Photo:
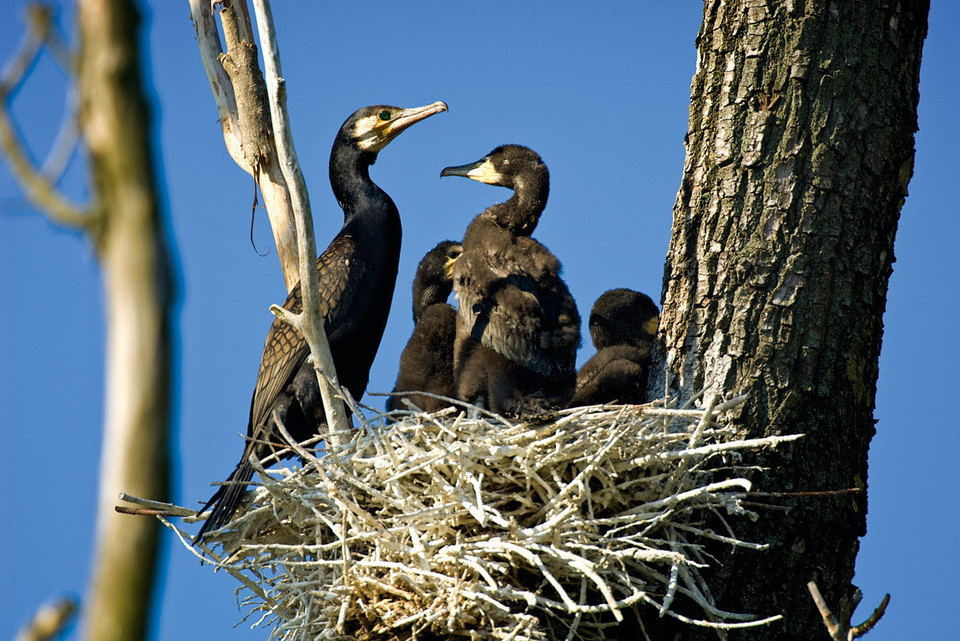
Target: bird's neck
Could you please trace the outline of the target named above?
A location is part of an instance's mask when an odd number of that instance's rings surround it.
[[[369,256],[379,257],[375,264],[388,280],[397,270],[402,233],[399,213],[391,197],[372,181],[369,175],[369,167],[376,159],[376,155],[364,152],[349,144],[335,144],[330,159],[330,181],[334,194],[344,213],[343,231],[362,239]]]
[[[363,217],[369,219],[378,219],[385,216],[391,218],[398,216],[396,208],[389,196],[372,181],[369,174],[369,167],[376,161],[376,154],[361,151],[353,144],[335,144],[331,154],[329,169],[331,186],[337,200],[344,212],[347,223],[354,217]],[[379,219],[370,222],[380,222]]]
[[[500,226],[504,227],[517,235],[529,235],[533,232],[542,213],[545,208],[549,192],[549,182],[546,178],[519,182],[515,186],[513,197],[504,202],[490,207],[488,211]]]
[[[448,281],[444,282],[423,282],[415,279],[413,297],[413,312],[414,324],[418,323],[425,309],[432,305],[446,302],[452,291],[452,282]]]

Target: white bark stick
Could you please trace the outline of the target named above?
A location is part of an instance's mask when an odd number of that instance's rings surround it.
[[[268,0],[254,0],[258,31],[263,51],[266,81],[277,153],[283,174],[290,191],[290,196],[293,207],[298,241],[299,269],[303,310],[295,325],[309,345],[322,397],[329,431],[328,444],[335,450],[347,439],[349,428],[342,402],[337,397],[338,381],[332,356],[327,339],[318,295],[317,274],[314,266],[316,251],[309,197],[295,151],[287,113],[285,85],[281,74],[279,53]]]

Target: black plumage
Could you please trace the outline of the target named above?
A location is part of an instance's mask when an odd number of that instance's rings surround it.
[[[398,375],[393,393],[419,391],[450,397],[454,396],[453,357],[456,311],[447,301],[453,286],[452,276],[454,264],[462,252],[462,244],[452,241],[443,241],[427,253],[419,263],[413,283],[413,308],[414,330],[401,356]],[[386,405],[388,411],[404,408],[402,398],[406,398],[425,412],[435,412],[448,406],[447,402],[420,394],[388,397]]]
[[[369,106],[356,111],[342,125],[333,144],[329,165],[330,184],[344,212],[344,226],[317,260],[318,287],[325,328],[340,384],[358,399],[365,391],[371,366],[380,343],[390,307],[397,273],[401,240],[401,224],[398,210],[389,196],[370,179],[369,168],[386,145],[407,127],[447,108],[441,101],[411,110],[388,106]],[[277,423],[281,423],[298,442],[323,432],[324,410],[308,346],[298,332],[279,319],[274,321],[267,335],[251,405],[247,431],[247,443],[238,465],[205,506],[214,508],[195,539],[199,542],[206,532],[225,526],[237,507],[254,472],[247,458],[252,455],[262,460],[277,448]],[[284,307],[298,312],[303,308],[299,283],[284,302]]]
[[[649,296],[631,289],[617,288],[603,293],[594,304],[589,320],[590,333],[597,352],[577,372],[577,390],[570,406],[615,403],[640,404],[646,402],[646,391],[651,350],[659,324],[659,309]]]
[[[560,274],[562,265],[548,249],[531,237],[545,207],[549,192],[549,171],[538,154],[531,149],[516,145],[499,146],[474,164],[445,168],[440,176],[462,176],[515,191],[509,200],[489,207],[470,222],[463,239],[463,254],[454,267],[454,290],[459,302],[454,368],[458,398],[506,415],[536,415],[565,406],[575,390],[575,353],[580,344],[579,317],[576,304]]]

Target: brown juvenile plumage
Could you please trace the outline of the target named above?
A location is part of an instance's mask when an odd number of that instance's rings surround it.
[[[565,406],[575,390],[575,353],[580,343],[578,309],[560,274],[560,262],[546,247],[530,237],[545,207],[549,191],[549,173],[540,156],[527,147],[504,144],[473,164],[445,168],[440,176],[456,175],[514,190],[513,196],[505,202],[493,205],[474,218],[464,234],[462,255],[454,268],[454,290],[459,304],[454,361],[457,397],[506,416],[539,414]]]
[[[452,290],[452,278],[453,268],[462,251],[461,243],[444,240],[427,253],[419,263],[413,283],[413,306],[414,330],[401,356],[398,375],[393,393],[420,391],[450,397],[454,397],[453,358],[456,310],[446,302]],[[425,412],[435,412],[448,406],[447,402],[420,394],[388,397],[386,405],[388,411],[405,408],[401,398],[406,398]]]
[[[640,404],[645,402],[650,355],[659,322],[659,311],[655,303],[645,294],[624,288],[605,291],[594,304],[589,320],[590,333],[597,351],[577,372],[577,389],[570,406],[610,403]]]

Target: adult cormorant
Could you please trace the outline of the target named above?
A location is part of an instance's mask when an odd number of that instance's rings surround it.
[[[454,268],[454,290],[459,302],[454,367],[458,398],[506,415],[536,415],[566,406],[575,389],[575,360],[580,341],[578,309],[561,276],[559,260],[531,236],[545,207],[549,191],[549,171],[538,154],[525,146],[503,145],[473,164],[445,168],[440,176],[460,176],[514,190],[512,198],[488,208],[470,222],[463,239],[463,253]]]
[[[462,252],[462,244],[452,241],[443,241],[427,253],[419,263],[413,283],[413,305],[414,331],[401,355],[398,377],[393,392],[422,391],[449,397],[454,396],[453,357],[456,311],[447,301],[453,286],[452,276],[454,264]],[[448,403],[436,398],[415,394],[406,394],[406,398],[424,411],[433,412],[448,407]],[[386,407],[388,411],[404,408],[401,396],[392,396],[387,399]]]
[[[422,107],[407,109],[389,106],[372,106],[359,109],[342,124],[333,144],[329,165],[330,183],[344,214],[344,226],[317,260],[318,285],[325,328],[340,384],[359,400],[366,388],[369,372],[385,327],[397,275],[401,238],[401,221],[393,200],[370,179],[369,168],[375,161],[379,152],[407,127],[448,108],[442,101]],[[273,322],[266,339],[249,414],[246,445],[238,465],[204,508],[214,505],[195,540],[226,524],[236,509],[254,472],[248,458],[251,454],[261,460],[277,448],[276,423],[281,422],[295,440],[302,441],[320,433],[324,418],[322,401],[307,344],[295,329],[278,319]],[[300,288],[297,284],[284,303],[285,308],[300,312],[302,305]]]
[[[641,404],[646,401],[646,389],[651,350],[659,324],[659,309],[649,296],[631,289],[619,288],[606,291],[595,301],[589,320],[590,333],[597,352],[577,372],[577,390],[570,406],[577,406],[610,403]]]

